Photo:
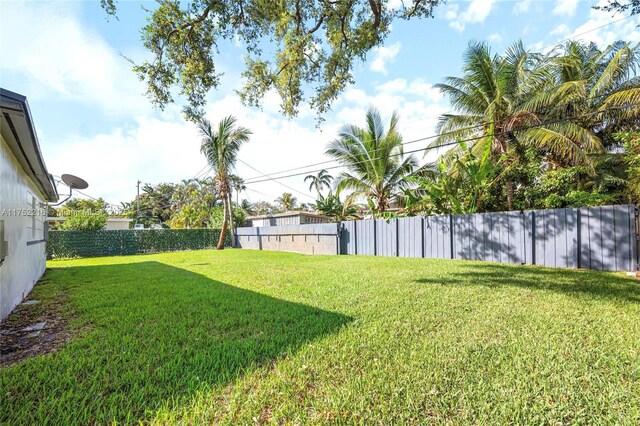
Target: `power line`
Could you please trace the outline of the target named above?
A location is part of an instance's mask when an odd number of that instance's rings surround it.
[[[636,15],[631,15],[612,21],[597,27],[578,34],[572,36],[554,43],[550,45],[540,48],[538,53],[544,53],[540,52],[551,47],[557,46],[565,42],[592,32],[627,19],[634,17]]]
[[[273,181],[283,186],[284,187],[289,189],[302,195],[315,200],[315,198],[308,194],[302,192],[277,180],[277,178],[272,178]],[[263,173],[247,163],[245,161],[238,159],[238,161],[255,171],[268,178],[269,176]]]
[[[205,172],[204,176],[206,176],[210,173],[211,169],[210,165],[208,164],[206,164],[191,180],[199,179],[203,177],[203,171],[204,173],[206,169],[206,174]]]
[[[506,130],[494,133],[492,136],[527,130],[574,119],[586,117],[591,115],[600,114],[616,110],[622,109],[625,107],[615,107],[607,109],[570,117],[542,122],[534,125]],[[413,150],[392,154],[386,158],[401,156],[406,154],[410,154],[454,145],[458,145],[462,142],[468,142],[486,138],[487,135],[478,136],[454,141],[436,146],[430,146]],[[309,173],[318,172],[322,170],[329,170],[346,167],[346,165],[336,165],[338,166],[327,167],[323,169],[312,170],[301,173],[296,173],[283,176],[278,176],[278,179],[300,176]],[[269,179],[257,180],[250,182],[245,181],[245,185],[266,182],[274,179],[269,177]],[[631,104],[626,107],[638,107],[640,104]],[[367,160],[370,161],[375,161],[381,159],[380,157]],[[353,163],[356,164],[362,164],[366,162],[364,161]]]
[[[270,198],[274,198],[274,199],[276,198],[271,195],[249,188],[245,188],[248,190],[256,193]]]
[[[457,133],[461,131],[468,131],[498,123],[495,121],[488,121],[450,131],[415,139],[403,143],[400,145],[404,146]],[[254,176],[245,180],[250,183],[255,179],[259,179],[262,177],[274,177],[274,175],[277,175],[294,171],[301,170],[325,164],[335,163],[337,160],[327,160],[319,162],[280,171],[273,172],[265,174],[263,173],[259,173],[263,176]],[[576,101],[558,104],[544,112],[549,113],[562,107],[566,107],[593,100],[610,96],[624,90],[609,93],[581,99]],[[381,150],[377,149],[372,151],[372,155]],[[309,170],[308,174],[315,170]],[[276,176],[274,178],[282,178],[277,176]],[[442,146],[447,146],[451,144],[443,145]]]

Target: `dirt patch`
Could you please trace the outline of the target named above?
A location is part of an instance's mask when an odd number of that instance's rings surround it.
[[[0,366],[8,366],[33,356],[46,354],[54,352],[66,344],[75,333],[68,330],[68,322],[75,316],[65,308],[67,299],[66,294],[60,294],[52,299],[38,301],[34,298],[30,297],[15,308],[13,312],[0,324]],[[47,284],[46,280],[42,280],[36,285],[41,286]]]

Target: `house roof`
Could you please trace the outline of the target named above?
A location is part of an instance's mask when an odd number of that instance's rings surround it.
[[[247,220],[261,219],[272,218],[284,217],[299,216],[304,216],[317,218],[321,218],[330,219],[330,217],[309,212],[303,211],[290,211],[282,213],[251,216],[247,217]]]
[[[59,197],[53,178],[48,172],[39,146],[38,140],[27,100],[25,96],[0,88],[0,132],[3,138],[25,172],[41,191],[47,201],[56,202]]]
[[[127,218],[113,218],[111,217],[107,219],[107,222],[126,222],[128,223],[133,222],[133,219]],[[62,216],[63,217],[53,216],[49,216],[48,218],[47,216],[47,221],[52,222],[62,222],[66,220],[66,217]]]

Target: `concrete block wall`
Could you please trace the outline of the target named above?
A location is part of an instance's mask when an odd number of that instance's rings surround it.
[[[237,237],[237,247],[245,249],[293,252],[312,255],[316,254],[327,255],[333,255],[340,254],[339,235],[338,224],[318,224],[265,227],[252,227],[238,228],[236,233]]]

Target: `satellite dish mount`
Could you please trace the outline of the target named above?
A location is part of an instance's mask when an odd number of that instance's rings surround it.
[[[64,203],[71,198],[74,189],[82,190],[88,188],[88,183],[83,179],[73,175],[69,174],[63,174],[61,177],[62,181],[69,187],[69,193],[68,197],[61,201],[55,204],[50,204],[50,206],[56,206],[60,205]]]

